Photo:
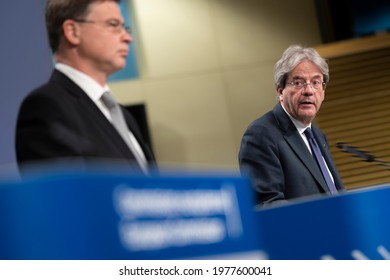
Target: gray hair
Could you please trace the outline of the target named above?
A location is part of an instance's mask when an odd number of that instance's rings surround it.
[[[288,73],[289,73],[300,63],[305,60],[309,60],[318,66],[321,71],[323,75],[324,82],[327,84],[329,80],[329,67],[327,61],[319,55],[317,51],[313,48],[308,48],[297,45],[290,45],[284,52],[282,56],[279,60],[275,65],[274,70],[274,77],[275,85],[284,88]]]

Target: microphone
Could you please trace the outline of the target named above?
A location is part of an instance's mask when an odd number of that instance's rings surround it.
[[[337,144],[336,142],[336,147],[343,151],[344,152],[352,154],[364,160],[364,161],[371,162],[375,161],[375,157],[365,151],[360,150],[353,146],[349,146],[349,145],[343,142],[338,142]]]

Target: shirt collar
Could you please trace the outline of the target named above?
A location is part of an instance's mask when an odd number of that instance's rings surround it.
[[[99,100],[104,92],[109,91],[108,84],[103,87],[99,85],[96,81],[89,76],[68,65],[61,63],[56,63],[55,68],[64,74],[79,86],[95,103]]]
[[[291,116],[287,111],[281,103],[281,105],[283,109],[289,117],[300,134],[303,134],[307,127],[311,128],[311,123],[308,125],[303,124],[303,123],[296,119]]]

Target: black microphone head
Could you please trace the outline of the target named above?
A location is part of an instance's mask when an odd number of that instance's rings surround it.
[[[336,145],[336,147],[345,152],[347,152],[347,147],[346,143],[342,142],[337,142]]]
[[[370,154],[366,154],[366,156],[365,160],[368,162],[372,162],[376,159],[375,158],[374,156]]]

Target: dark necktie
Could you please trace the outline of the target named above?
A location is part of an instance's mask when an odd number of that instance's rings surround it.
[[[147,173],[147,163],[144,155],[137,149],[132,141],[131,141],[129,133],[132,133],[128,129],[120,107],[114,99],[109,92],[105,92],[101,97],[102,101],[109,111],[112,119],[112,123],[124,140],[132,152],[136,159],[138,163],[144,172]]]
[[[317,143],[310,128],[307,128],[304,133],[308,139],[311,148],[314,156],[319,166],[327,184],[329,189],[332,194],[337,194],[338,192],[331,178],[331,176],[328,170],[325,162],[322,156],[321,152]]]

